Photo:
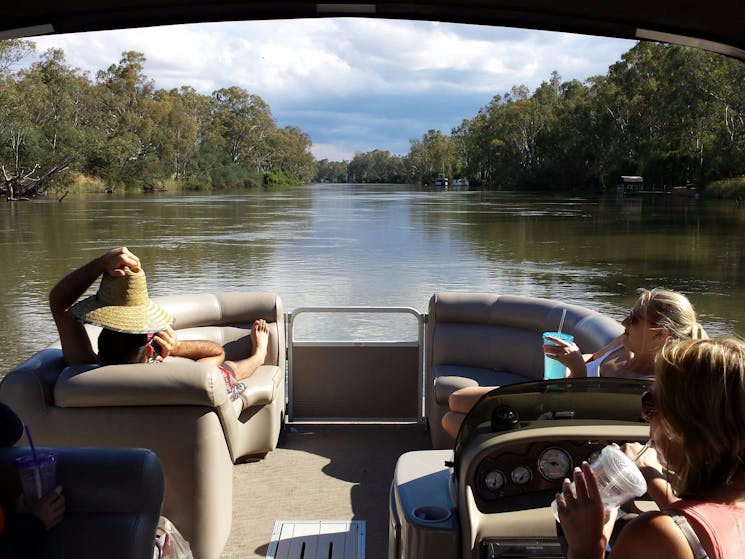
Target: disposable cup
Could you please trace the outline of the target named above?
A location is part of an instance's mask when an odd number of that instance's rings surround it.
[[[558,361],[547,356],[544,356],[544,380],[555,379],[561,379],[566,377],[566,369],[565,365]],[[556,343],[548,339],[547,336],[549,336],[563,340],[570,343],[574,341],[573,335],[561,332],[544,332],[542,335],[544,344],[557,345]]]
[[[601,453],[590,465],[595,475],[601,499],[605,509],[609,510],[619,506],[632,498],[643,495],[647,490],[646,482],[637,465],[618,448],[609,444],[602,449]],[[556,499],[551,504],[554,515],[558,522],[558,516]],[[571,491],[576,494],[573,481]]]
[[[38,452],[35,457],[32,455],[26,455],[16,459],[16,465],[22,488],[25,501],[27,505],[33,504],[56,487],[56,455],[46,452]]]

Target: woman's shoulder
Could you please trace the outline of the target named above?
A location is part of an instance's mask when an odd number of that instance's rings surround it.
[[[612,559],[658,559],[662,557],[670,559],[693,559],[693,554],[687,541],[677,525],[669,515],[659,512],[649,512],[640,515],[623,528],[613,548]]]

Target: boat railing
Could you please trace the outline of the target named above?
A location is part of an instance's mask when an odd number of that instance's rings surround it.
[[[287,422],[424,423],[424,393],[423,380],[424,338],[426,315],[411,307],[377,306],[315,306],[297,308],[286,314],[288,358],[287,391],[288,395]],[[298,335],[298,325],[303,315],[312,315],[337,324],[335,339],[327,340]],[[389,315],[398,315],[398,320],[414,318],[416,331],[414,339],[404,339],[402,328],[388,328]],[[376,332],[384,334],[388,339],[374,340],[369,337],[372,314],[387,321]],[[341,327],[345,336],[338,335]],[[349,316],[341,320],[341,314]],[[397,339],[389,339],[392,333]]]

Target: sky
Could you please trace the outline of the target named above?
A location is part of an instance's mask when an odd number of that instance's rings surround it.
[[[145,72],[157,88],[170,89],[188,85],[205,96],[222,87],[239,86],[267,101],[278,126],[296,126],[311,136],[313,153],[317,159],[350,160],[356,153],[379,149],[402,155],[408,153],[411,139],[420,139],[431,128],[448,134],[465,119],[473,118],[495,95],[502,95],[516,85],[526,85],[532,92],[556,70],[564,81],[607,73],[609,67],[634,45],[634,41],[528,30],[470,25],[358,18],[316,19],[197,24],[38,37],[33,39],[40,53],[52,47],[64,50],[68,64],[94,76],[97,71],[118,63],[124,51],[135,50],[146,55]]]

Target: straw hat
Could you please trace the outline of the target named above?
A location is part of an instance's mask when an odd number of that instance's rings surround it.
[[[97,293],[78,302],[69,309],[74,316],[82,321],[124,333],[143,334],[157,332],[171,325],[174,321],[173,317],[148,297],[145,273],[141,270],[134,272],[124,267],[125,276],[113,276],[106,274],[102,275],[101,283]]]

